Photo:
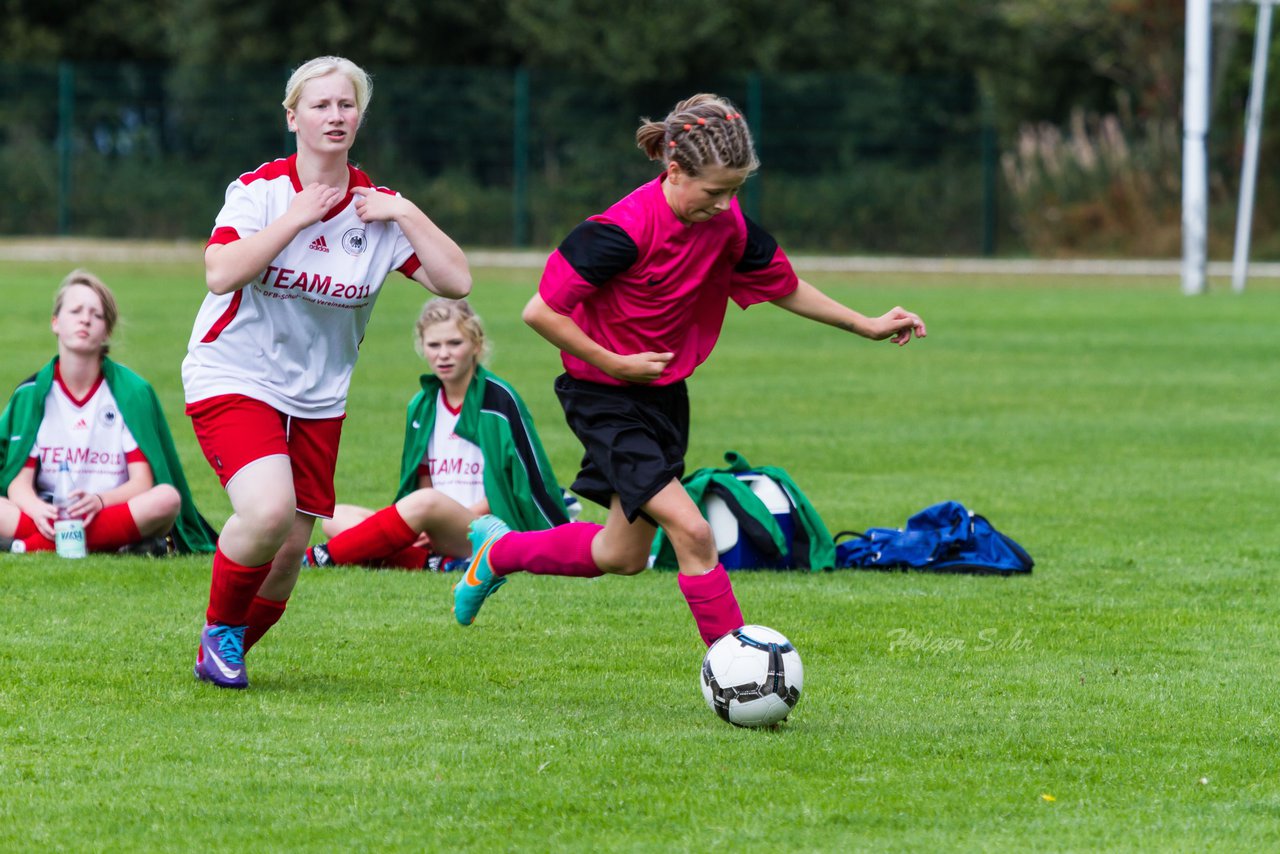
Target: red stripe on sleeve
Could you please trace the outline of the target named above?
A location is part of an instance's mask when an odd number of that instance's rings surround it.
[[[417,270],[421,268],[421,263],[416,254],[412,254],[397,270],[407,277],[411,278]]]
[[[206,248],[211,245],[224,245],[237,241],[241,238],[235,228],[227,226],[216,228],[206,244]]]

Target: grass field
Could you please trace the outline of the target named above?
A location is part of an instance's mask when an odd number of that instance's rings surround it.
[[[902,303],[926,317],[931,336],[902,350],[841,335],[765,306],[731,314],[719,350],[694,379],[691,467],[719,465],[726,449],[790,470],[833,529],[896,525],[937,500],[958,499],[1022,543],[1038,561],[1033,576],[1015,579],[862,572],[736,574],[735,586],[747,618],[787,632],[805,658],[806,692],[789,722],[774,731],[734,730],[706,709],[696,683],[702,648],[671,573],[590,582],[517,576],[465,631],[449,618],[450,575],[308,571],[279,627],[250,655],[251,690],[225,693],[194,682],[190,669],[208,582],[208,560],[0,556],[0,850],[399,850],[672,851],[1023,850],[1260,851],[1280,848],[1279,693],[1277,689],[1280,454],[1280,285],[1256,282],[1244,296],[1181,297],[1176,280],[865,275],[811,278],[842,300],[871,313]],[[378,305],[353,385],[338,478],[340,499],[381,506],[393,491],[404,407],[420,372],[409,330],[423,293],[397,279]],[[218,525],[230,511],[182,416],[178,368],[203,286],[196,264],[92,265],[118,292],[126,319],[112,353],[150,378],[161,392],[201,508]],[[571,480],[579,453],[550,390],[558,357],[517,318],[537,272],[478,269],[474,298],[497,344],[493,368],[522,389],[562,480]],[[9,262],[0,271],[4,316],[0,388],[9,389],[52,355],[48,302],[65,266]]]

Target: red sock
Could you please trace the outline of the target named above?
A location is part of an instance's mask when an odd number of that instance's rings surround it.
[[[519,571],[524,571],[534,574],[594,578],[604,574],[597,566],[591,554],[591,544],[596,534],[604,528],[601,524],[574,522],[543,531],[510,533],[497,540],[490,549],[489,561],[494,574],[499,576]]]
[[[729,576],[722,564],[717,564],[715,568],[705,575],[697,576],[678,574],[678,583],[693,615],[702,639],[709,646],[722,636],[744,625],[740,608],[733,591]]]
[[[20,515],[13,535],[14,540],[25,539],[33,534],[37,533],[38,529],[33,519],[23,512],[19,511]]]
[[[378,561],[379,566],[409,570],[424,570],[431,553],[429,549],[414,545],[410,545]]]
[[[266,599],[260,596],[254,596],[246,616],[247,628],[244,639],[244,652],[248,652],[251,647],[281,618],[285,610],[288,599],[280,601]]]
[[[246,625],[248,612],[258,590],[271,568],[270,562],[254,567],[243,566],[227,558],[220,548],[214,552],[209,604],[206,614],[207,622],[235,626]]]
[[[26,552],[52,551],[56,549],[56,545],[54,541],[47,538],[37,532],[22,539]]]
[[[339,534],[325,544],[333,564],[372,564],[409,546],[416,540],[418,533],[407,524],[394,505],[380,510],[353,527]]]
[[[14,535],[14,541],[21,540],[26,548],[26,552],[49,551],[55,550],[56,546],[54,542],[40,534],[34,520],[21,511]]]
[[[95,516],[94,520],[86,529],[86,549],[91,552],[98,551],[114,551],[123,546],[136,542],[142,538],[133,516],[127,504],[119,504],[105,508]]]

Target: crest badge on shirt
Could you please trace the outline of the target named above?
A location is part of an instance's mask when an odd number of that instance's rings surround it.
[[[353,228],[346,231],[343,235],[341,241],[342,248],[349,254],[353,256],[358,256],[364,253],[367,246],[365,230],[361,228]]]
[[[113,407],[106,407],[98,414],[98,419],[103,427],[111,427],[119,417],[117,410]]]

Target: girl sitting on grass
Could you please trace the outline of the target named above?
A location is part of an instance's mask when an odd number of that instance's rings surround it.
[[[117,303],[111,290],[94,274],[76,269],[63,280],[54,298],[51,328],[57,340],[58,355],[16,389],[0,417],[0,493],[0,537],[11,541],[11,552],[52,551],[55,547],[54,526],[59,510],[53,503],[58,468],[66,462],[72,484],[67,513],[84,521],[87,551],[107,553],[172,534],[174,548],[184,552],[213,552],[216,534],[195,508],[166,420],[153,388],[141,376],[108,358],[109,341],[118,319]]]

